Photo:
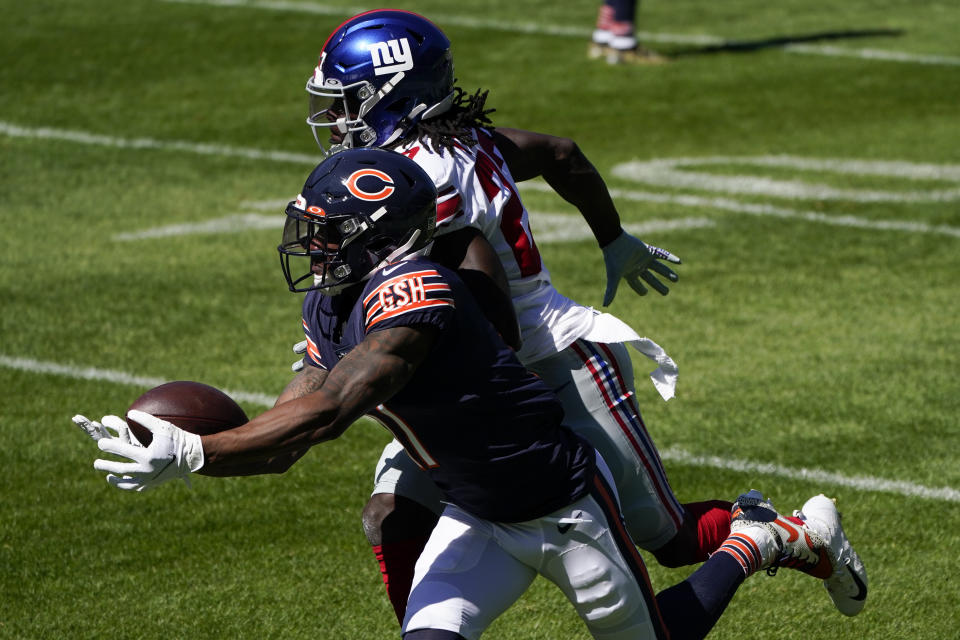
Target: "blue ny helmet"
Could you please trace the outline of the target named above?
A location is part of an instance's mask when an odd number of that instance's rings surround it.
[[[431,178],[418,164],[397,152],[381,149],[358,148],[345,150],[329,156],[312,171],[296,200],[288,203],[282,241],[278,247],[282,270],[291,291],[321,290],[325,294],[334,295],[353,285],[367,280],[376,270],[393,262],[427,254],[431,248],[435,229],[437,191]],[[293,263],[300,263],[295,271]]]
[[[306,89],[310,96],[310,108],[307,120],[321,149],[326,153],[342,148],[387,146],[402,138],[420,121],[447,112],[454,99],[453,62],[448,38],[429,20],[412,12],[397,10],[375,10],[359,14],[345,22],[333,32],[324,45],[313,76],[307,82]],[[329,129],[328,135],[320,133],[319,129]]]

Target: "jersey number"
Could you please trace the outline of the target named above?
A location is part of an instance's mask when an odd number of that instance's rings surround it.
[[[492,139],[480,133],[480,144],[484,151],[477,153],[477,161],[476,172],[487,198],[492,200],[504,189],[510,194],[502,212],[500,223],[501,232],[509,245],[523,277],[534,275],[542,271],[542,260],[532,235],[524,225],[524,210],[513,184],[509,181],[493,158],[495,157]]]

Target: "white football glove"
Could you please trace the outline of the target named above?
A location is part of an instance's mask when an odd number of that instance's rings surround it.
[[[672,282],[677,282],[678,278],[676,273],[659,261],[664,260],[678,265],[682,261],[670,252],[647,244],[624,231],[614,241],[602,248],[607,278],[607,283],[602,306],[608,306],[613,300],[616,294],[620,279],[624,278],[635,292],[642,296],[647,294],[647,288],[642,284],[641,279],[656,290],[662,295],[667,295],[669,289],[653,273],[660,274]]]
[[[295,344],[292,349],[294,353],[302,356],[307,352],[307,341],[304,340]],[[297,372],[301,371],[305,366],[303,357],[301,359],[293,363],[291,366],[292,371]]]
[[[200,469],[204,463],[204,454],[200,436],[183,430],[168,422],[141,411],[131,410],[127,416],[152,432],[153,438],[149,447],[143,447],[133,438],[125,442],[120,436],[114,437],[109,434],[95,438],[101,451],[125,458],[130,461],[118,461],[106,459],[96,459],[94,469],[108,473],[106,480],[112,485],[123,490],[145,491],[174,478],[183,478],[186,482],[189,474]],[[119,423],[123,421],[115,416],[105,416],[102,421],[110,427],[119,430]]]
[[[80,415],[76,415],[71,420],[96,442],[103,438],[117,438],[120,442],[137,446],[143,446],[132,432],[126,422],[117,416],[112,415],[104,416],[102,422],[91,421],[84,416]],[[116,432],[115,436],[108,431],[108,428]]]

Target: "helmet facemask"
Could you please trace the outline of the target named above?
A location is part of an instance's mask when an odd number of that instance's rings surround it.
[[[427,255],[435,232],[437,190],[429,175],[413,161],[399,153],[378,148],[354,148],[329,156],[314,168],[296,199],[287,205],[282,241],[278,247],[282,270],[291,291],[319,290],[328,295],[334,295],[353,285],[366,281],[379,269],[394,262]]]
[[[345,86],[336,78],[324,78],[322,71],[325,55],[323,54],[313,76],[307,80],[306,89],[309,95],[309,110],[306,122],[310,126],[317,144],[326,156],[346,148],[377,146],[381,147],[393,143],[404,131],[399,127],[386,139],[379,141],[376,129],[365,121],[364,117],[384,100],[389,100],[391,92],[404,77],[404,72],[398,72],[378,88],[366,79]],[[413,100],[397,99],[393,104],[385,103],[383,109],[397,112],[401,117],[401,122],[419,116],[428,108],[424,104],[411,104]],[[332,129],[340,137],[340,141],[324,140],[318,129]]]
[[[446,36],[425,18],[405,11],[379,10],[361,14],[343,25],[326,42],[318,63],[306,85],[309,96],[309,110],[307,123],[324,155],[348,148],[371,147],[390,147],[411,132],[418,122],[438,116],[448,111],[455,100],[452,56]]]
[[[349,262],[349,244],[360,235],[359,224],[355,217],[347,215],[332,217],[326,216],[321,210],[317,213],[306,211],[296,201],[289,204],[281,244],[278,248],[281,255],[281,266],[291,291],[306,291],[318,288],[331,295],[339,292],[357,281],[352,277],[354,269]],[[299,268],[294,272],[294,264],[300,264]]]
[[[288,205],[282,241],[278,248],[281,255],[281,267],[291,291],[300,292],[318,289],[327,295],[336,295],[351,286],[369,279],[376,270],[398,260],[428,255],[433,241],[412,252],[423,233],[422,229],[411,229],[399,243],[396,238],[377,232],[376,220],[387,212],[384,206],[369,215],[362,213],[330,216],[320,212],[305,211],[295,200]],[[295,275],[291,261],[298,258],[300,275]]]

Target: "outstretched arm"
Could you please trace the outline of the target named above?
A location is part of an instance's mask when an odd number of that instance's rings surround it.
[[[362,415],[387,400],[403,387],[429,353],[437,339],[439,329],[429,326],[391,328],[371,333],[324,377],[316,390],[277,405],[241,427],[206,436],[189,433],[165,421],[142,412],[131,411],[130,415],[154,434],[149,447],[136,446],[118,437],[101,437],[96,441],[102,451],[122,457],[125,461],[97,459],[93,467],[108,473],[107,480],[120,489],[142,491],[176,478],[185,478],[192,472],[200,471],[209,475],[246,475],[266,461],[296,455],[317,443],[337,437]]]
[[[607,307],[613,300],[621,278],[625,279],[634,291],[640,295],[648,293],[645,283],[663,295],[668,294],[668,288],[654,274],[676,283],[678,276],[659,260],[679,264],[680,260],[668,251],[647,245],[622,229],[620,219],[604,180],[573,140],[527,131],[498,127],[494,132],[494,140],[505,160],[513,177],[517,182],[540,176],[562,197],[577,208],[584,217],[603,252],[607,276],[603,305]]]
[[[218,467],[243,460],[269,457],[296,450],[338,437],[357,419],[391,397],[404,386],[427,355],[437,338],[437,329],[425,326],[392,328],[371,333],[326,375],[319,389],[277,405],[241,427],[202,437],[206,469],[213,473]]]
[[[288,401],[302,397],[321,388],[329,372],[314,366],[303,366],[289,383],[288,383],[275,402],[275,407]]]
[[[213,469],[206,467],[200,469],[199,473],[203,475],[230,476],[239,476],[269,474],[280,474],[285,472],[296,462],[307,453],[309,446],[265,459],[249,460],[228,465],[224,464]],[[328,371],[312,366],[305,366],[288,384],[276,401],[274,407],[290,400],[302,397],[317,390],[322,386]]]
[[[603,178],[573,140],[529,131],[497,127],[493,133],[494,141],[504,158],[515,181],[519,182],[540,176],[565,200],[575,206],[584,217],[601,247],[608,245],[621,233],[621,221]]]

